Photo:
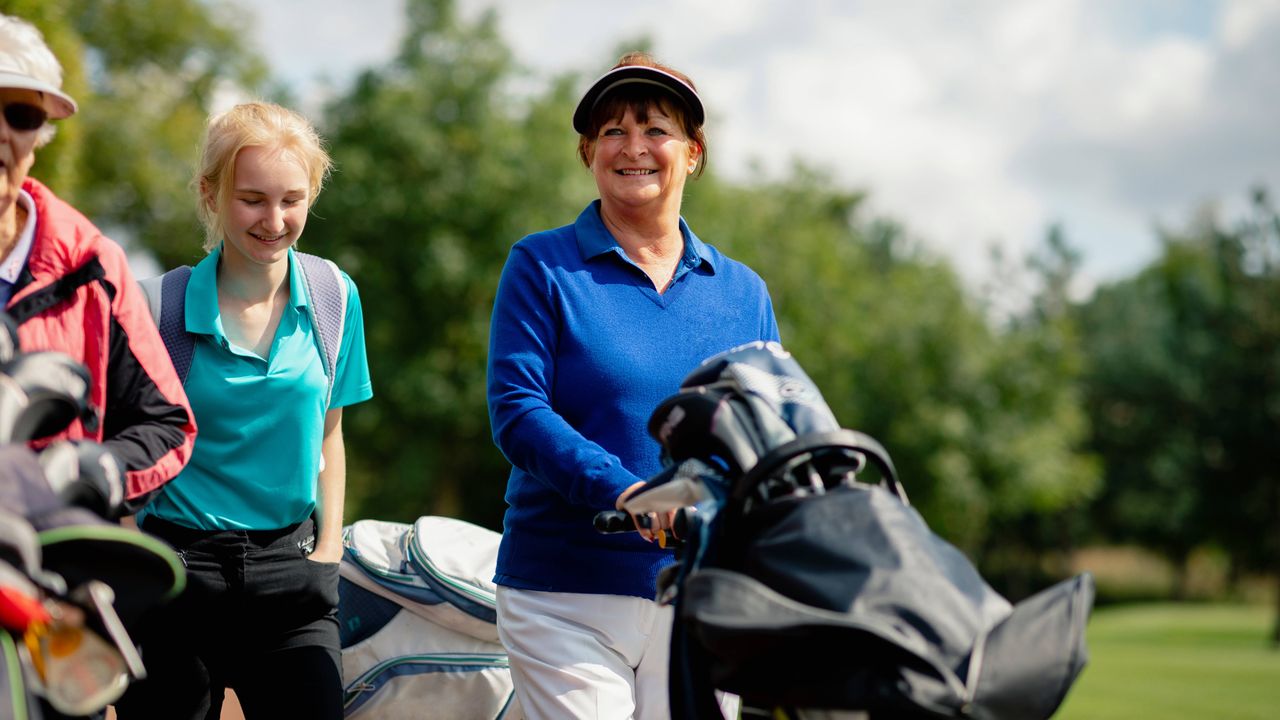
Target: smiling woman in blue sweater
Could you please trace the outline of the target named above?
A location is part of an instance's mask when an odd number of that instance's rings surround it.
[[[599,535],[591,522],[597,511],[615,508],[624,494],[660,469],[659,448],[644,430],[651,411],[705,358],[748,341],[779,339],[768,289],[757,274],[700,240],[679,215],[685,180],[705,166],[704,110],[691,79],[644,54],[632,52],[589,88],[573,116],[580,156],[593,175],[600,195],[571,224],[525,237],[512,248],[501,277],[492,318],[488,375],[488,404],[495,442],[513,466],[506,493],[507,509],[497,567],[499,631],[509,654],[518,697],[530,718],[661,718],[667,716],[667,661],[672,609],[654,603],[656,576],[672,558],[646,534]]]

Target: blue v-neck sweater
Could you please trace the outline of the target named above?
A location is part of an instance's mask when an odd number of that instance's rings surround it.
[[[674,279],[663,294],[658,294],[646,274],[628,258],[601,221],[598,199],[583,211],[574,224],[526,236],[512,248],[501,276],[492,317],[488,366],[488,404],[494,440],[512,466],[505,498],[508,502],[495,582],[522,589],[654,597],[657,572],[670,561],[670,553],[632,533],[605,536],[594,532],[591,519],[599,510],[612,509],[621,491],[661,470],[658,445],[645,430],[656,404],[677,391],[681,380],[705,358],[746,342],[780,339],[766,285],[757,274],[698,239],[681,218],[685,249]]]

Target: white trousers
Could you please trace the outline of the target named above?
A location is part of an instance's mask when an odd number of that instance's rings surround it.
[[[499,586],[497,590],[498,632],[508,654],[516,694],[529,720],[664,720],[669,717],[667,677],[672,608],[644,599],[625,596],[531,591]]]

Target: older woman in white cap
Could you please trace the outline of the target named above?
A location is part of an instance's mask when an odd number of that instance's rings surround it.
[[[596,512],[617,507],[627,492],[661,469],[658,446],[645,432],[650,413],[702,359],[748,341],[778,339],[778,329],[765,284],[754,272],[700,240],[679,215],[685,180],[706,165],[705,110],[690,78],[642,53],[631,53],[587,89],[573,117],[581,159],[593,175],[600,195],[570,225],[529,235],[513,246],[502,273],[492,317],[488,375],[488,400],[494,440],[512,465],[506,496],[508,504],[497,567],[499,632],[509,655],[518,698],[530,718],[660,718],[668,716],[667,663],[672,610],[654,602],[656,577],[672,560],[650,532],[600,536],[592,527]]]
[[[28,174],[35,162],[36,150],[51,140],[55,131],[48,121],[68,118],[78,110],[75,101],[61,89],[62,68],[34,26],[18,18],[0,14],[0,307],[18,323],[18,336],[23,351],[48,350],[61,351],[89,368],[94,418],[76,421],[58,437],[103,442],[126,470],[126,494],[129,506],[135,509],[183,468],[191,453],[196,430],[190,407],[121,248],[106,237],[85,217]]]

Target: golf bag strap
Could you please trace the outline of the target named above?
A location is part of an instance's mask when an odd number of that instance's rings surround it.
[[[668,696],[672,720],[724,720],[716,695],[715,687],[710,677],[710,669],[713,663],[707,652],[696,639],[691,638],[687,623],[683,621],[683,596],[677,594],[674,607],[675,617],[672,628],[669,668]]]
[[[180,266],[157,277],[144,280],[139,283],[145,295],[154,320],[180,380],[185,383],[193,359],[195,338],[185,330],[185,292],[191,273],[190,266]]]
[[[325,372],[328,382],[326,398],[326,408],[331,397],[345,324],[345,316],[347,300],[347,285],[335,263],[314,255],[298,252],[297,256],[309,297],[308,310],[314,331],[320,342]]]
[[[96,255],[80,267],[46,286],[26,296],[5,310],[19,326],[27,320],[71,298],[80,287],[94,281],[103,281],[106,273]]]
[[[327,386],[326,403],[331,395],[345,320],[347,286],[335,264],[320,257],[304,253],[296,253],[309,298],[308,313],[320,346]],[[185,314],[185,295],[192,269],[188,266],[180,266],[161,275],[141,282],[152,314],[179,377],[185,384],[194,354],[195,337],[186,331]]]

